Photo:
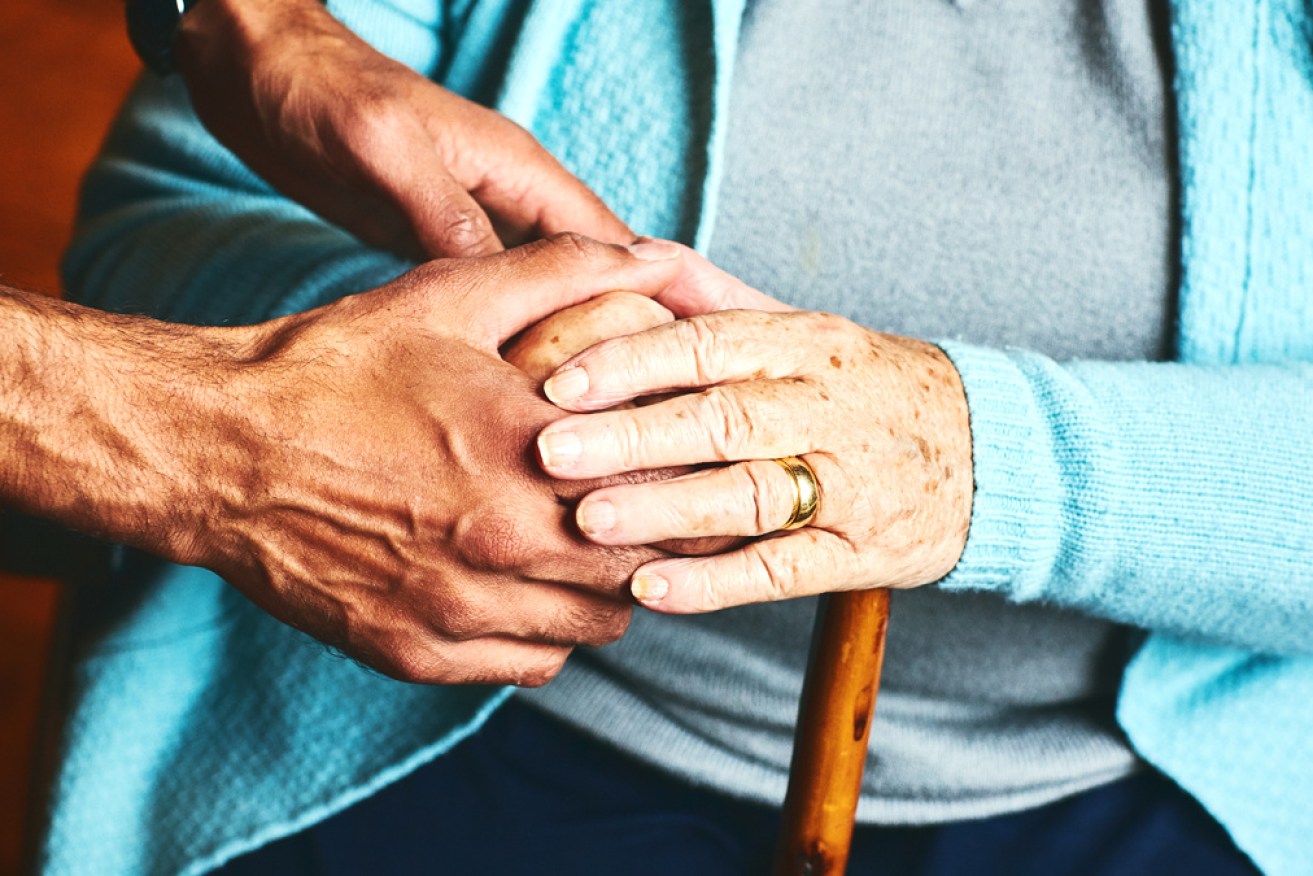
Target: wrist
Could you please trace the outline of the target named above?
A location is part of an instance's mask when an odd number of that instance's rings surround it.
[[[283,0],[271,3],[266,0],[204,0],[195,4],[179,22],[173,45],[173,53],[177,68],[192,86],[200,85],[197,78],[224,70],[224,79],[233,68],[251,68],[251,60],[267,48],[287,47],[289,34],[309,29],[318,31],[327,20],[333,21],[322,0]]]
[[[935,417],[942,440],[940,458],[944,474],[939,505],[946,561],[935,577],[935,581],[949,574],[959,563],[966,545],[971,522],[974,497],[974,469],[970,411],[961,375],[955,363],[941,347],[929,345],[929,351],[937,366],[933,374],[943,375],[943,391],[939,394],[940,405]]]
[[[938,344],[951,359],[960,376],[970,410],[973,491],[969,535],[956,568],[938,586],[955,590],[993,590],[1020,602],[1042,599],[1051,581],[1051,566],[1059,551],[1063,522],[1061,486],[1054,463],[1052,442],[1037,406],[1034,390],[1012,353],[951,341],[942,341]]]
[[[227,527],[244,505],[249,481],[257,469],[253,450],[257,438],[265,433],[267,401],[252,384],[248,372],[265,326],[215,328],[150,323],[164,332],[139,348],[115,348],[105,363],[112,371],[137,365],[141,379],[132,381],[119,400],[130,416],[141,410],[151,411],[126,438],[141,450],[132,456],[131,472],[141,483],[137,505],[124,516],[137,527],[117,539],[183,564],[215,567],[216,557],[228,555]],[[145,359],[156,367],[139,365]]]
[[[0,393],[0,499],[24,511],[102,538],[140,547],[182,562],[192,562],[210,524],[216,486],[227,487],[224,478],[239,470],[241,421],[250,414],[229,392],[252,330],[200,328],[108,314],[35,296],[6,294],[0,304],[8,320]]]

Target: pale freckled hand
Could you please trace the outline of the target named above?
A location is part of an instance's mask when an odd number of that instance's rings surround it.
[[[815,312],[770,313],[737,309],[679,321],[599,344],[566,362],[545,385],[550,399],[577,414],[554,423],[539,433],[538,446],[544,469],[559,479],[590,478],[666,466],[723,463],[673,480],[602,488],[583,498],[576,515],[583,533],[599,544],[636,545],[674,538],[757,536],[744,547],[712,557],[659,560],[637,570],[633,593],[649,608],[674,613],[707,611],[740,604],[870,587],[915,587],[938,580],[952,570],[964,548],[971,509],[972,468],[968,410],[959,375],[941,349],[921,341],[873,332],[839,317]],[[800,456],[815,471],[821,498],[818,514],[808,527],[774,535],[789,518],[796,495],[792,477],[773,459]],[[629,398],[678,391],[657,404],[629,410],[603,410]]]
[[[503,357],[540,385],[557,368],[574,355],[601,341],[632,334],[674,321],[672,312],[656,300],[628,291],[614,291],[554,313],[523,332],[503,349]],[[658,542],[652,546],[678,554],[693,555],[716,553],[740,543],[742,539],[711,537]],[[662,479],[688,473],[688,467],[643,472],[644,480]],[[709,266],[691,251],[685,250],[685,261],[692,264],[692,274]],[[615,407],[630,408],[632,403],[626,402]],[[671,296],[669,287],[662,295]]]

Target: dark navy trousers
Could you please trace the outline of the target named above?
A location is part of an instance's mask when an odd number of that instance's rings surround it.
[[[758,876],[768,874],[778,828],[777,811],[689,786],[594,741],[514,701],[496,713],[484,729],[446,755],[328,821],[234,861],[219,871],[226,876],[388,876],[392,874],[451,874],[455,876],[549,876],[553,874],[616,874],[620,876]],[[848,873],[901,876],[1250,876],[1258,872],[1203,809],[1165,777],[1147,770],[1135,776],[1025,813],[929,827],[858,827]]]

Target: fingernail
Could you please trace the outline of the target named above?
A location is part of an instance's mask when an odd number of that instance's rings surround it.
[[[577,512],[577,522],[580,528],[586,535],[593,536],[603,535],[614,528],[616,521],[615,508],[611,502],[604,500],[595,500],[581,504]]]
[[[549,400],[558,404],[573,402],[583,396],[589,388],[589,379],[586,371],[583,367],[572,366],[550,377],[544,384],[544,392]]]
[[[537,443],[542,464],[547,468],[562,469],[570,467],[578,460],[582,452],[582,443],[575,433],[566,431],[546,432],[539,435]]]
[[[639,572],[634,577],[631,584],[631,591],[635,599],[641,603],[650,606],[658,604],[669,592],[669,583],[666,579],[648,572]]]
[[[641,260],[654,261],[673,259],[681,255],[681,249],[679,245],[669,241],[650,239],[640,239],[639,241],[629,245],[627,248],[632,255]]]

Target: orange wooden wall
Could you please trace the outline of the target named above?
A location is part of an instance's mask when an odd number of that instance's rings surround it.
[[[58,258],[70,234],[77,184],[138,67],[122,31],[122,0],[1,0],[0,5],[0,278],[8,285],[58,293]],[[0,875],[18,872],[30,765],[35,741],[36,716],[57,590],[53,582],[0,576]]]

